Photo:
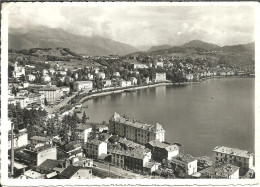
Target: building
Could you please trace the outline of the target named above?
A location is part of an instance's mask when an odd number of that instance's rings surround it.
[[[144,167],[150,162],[151,158],[151,151],[147,149],[139,148],[137,148],[133,150],[115,149],[111,150],[111,156],[112,154],[111,161],[113,165],[118,166],[127,170],[142,172],[144,171]]]
[[[12,98],[8,98],[8,103],[13,104],[17,105],[15,104],[19,103],[20,104],[21,108],[25,108],[30,102],[29,98],[25,96],[19,96]]]
[[[204,178],[219,179],[239,179],[239,167],[229,164],[218,164],[216,165],[215,165],[200,171],[199,173],[201,174],[200,178]]]
[[[214,148],[213,151],[215,154],[215,163],[219,163],[219,162],[231,164],[239,167],[242,169],[246,169],[253,168],[253,161],[254,157],[253,153],[247,152],[249,151],[241,150],[236,148],[232,148],[223,146],[218,146]]]
[[[89,73],[88,73],[87,77],[89,80],[93,80],[94,79],[94,75],[93,75]]]
[[[102,83],[104,87],[111,87],[112,85],[112,81],[110,80],[102,80]]]
[[[115,72],[114,71],[113,76],[118,77],[120,77],[120,73],[119,72]]]
[[[29,156],[29,165],[32,166],[38,166],[44,162],[45,160],[50,159],[57,160],[57,151],[56,147],[49,145],[43,145],[45,146],[38,147],[31,150],[30,150],[27,149],[22,151]]]
[[[103,80],[104,78],[105,80],[105,73],[103,72],[99,72],[97,75],[98,78]]]
[[[181,166],[183,167],[186,173],[186,175],[191,175],[197,172],[197,159],[193,157],[190,155],[178,155],[177,157],[173,157],[171,160],[172,163],[176,165]]]
[[[172,158],[177,156],[179,153],[179,147],[176,145],[171,145],[161,142],[157,140],[155,140],[148,142],[146,145],[147,148],[151,150],[153,160],[161,162],[163,159],[167,160],[171,160]]]
[[[51,139],[49,138],[44,137],[40,136],[34,136],[30,138],[30,143],[34,145],[35,146],[38,144],[44,145],[47,144],[51,144]]]
[[[88,142],[87,141],[85,145],[84,143],[83,149],[84,153],[85,153],[86,157],[91,158],[98,158],[102,153],[107,154],[107,143],[96,139],[92,140]]]
[[[18,62],[15,62],[13,74],[13,77],[18,78],[20,78],[23,74],[25,77],[25,67],[19,66],[18,67]]]
[[[48,73],[49,73],[47,69],[43,69],[42,72],[43,77],[44,75],[48,75]]]
[[[14,149],[22,147],[27,145],[28,143],[28,134],[26,129],[22,129],[21,131],[20,129],[18,134],[14,134],[14,139],[13,137],[14,143]],[[11,149],[11,133],[9,133],[8,145],[8,149]]]
[[[131,85],[136,85],[137,83],[137,79],[135,77],[131,77],[130,79],[131,83]]]
[[[128,139],[139,143],[144,145],[148,142],[156,139],[162,142],[165,141],[165,131],[160,124],[157,123],[154,125],[149,124],[135,120],[124,117],[121,117],[118,113],[114,113],[112,117],[110,118],[108,128],[109,126],[109,132],[118,135],[122,137],[126,137]]]
[[[74,89],[77,91],[83,91],[81,90],[89,91],[93,89],[93,82],[91,81],[76,81],[74,84]]]
[[[74,166],[70,165],[59,174],[58,173],[59,179],[91,179],[92,177],[92,169],[90,168]]]
[[[29,81],[34,81],[36,78],[36,76],[31,74],[27,75],[26,76],[26,80]]]
[[[166,73],[154,73],[152,77],[153,82],[162,82],[166,81]]]
[[[126,87],[131,86],[131,81],[120,80],[119,82],[119,86],[122,87]]]
[[[145,164],[143,168],[143,171],[149,174],[149,175],[153,174],[151,173],[159,169],[159,166],[162,164],[154,162],[153,162],[149,162]]]
[[[163,67],[164,64],[163,61],[155,61],[154,64],[155,68],[159,67]]]
[[[43,82],[50,82],[51,81],[51,77],[48,75],[43,75],[41,78]]]
[[[80,141],[85,142],[83,143],[87,142],[89,133],[92,132],[92,127],[88,125],[78,124],[75,131],[76,132],[78,136]]]
[[[193,74],[189,73],[190,74],[186,74],[186,76],[185,76],[188,81],[192,81],[193,79]]]
[[[133,69],[146,69],[149,67],[145,64],[137,63],[133,63],[132,66]]]
[[[47,101],[48,102],[55,102],[58,98],[57,89],[53,87],[46,87],[48,86],[41,88],[39,90],[40,95],[41,94],[43,94]]]

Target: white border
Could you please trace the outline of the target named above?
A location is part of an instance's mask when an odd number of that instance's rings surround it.
[[[163,185],[165,186],[182,185],[254,185],[259,184],[259,168],[256,166],[260,166],[259,161],[259,154],[260,148],[259,143],[260,139],[259,134],[260,107],[259,109],[260,89],[259,85],[260,81],[259,72],[260,60],[259,53],[260,49],[259,44],[259,38],[258,34],[260,30],[259,24],[260,16],[260,7],[258,3],[254,2],[220,2],[222,3],[203,2],[199,3],[195,2],[170,3],[172,2],[87,2],[72,2],[74,3],[66,2],[61,3],[57,2],[50,3],[50,2],[41,3],[37,2],[32,4],[39,6],[62,6],[69,6],[73,5],[82,6],[101,6],[99,5],[108,6],[161,6],[207,6],[211,5],[216,6],[231,6],[251,5],[255,7],[255,31],[256,53],[255,62],[256,66],[255,91],[255,134],[255,153],[256,179],[247,179],[233,180],[229,179],[225,180],[213,179],[193,179],[189,180],[179,179],[158,179],[154,180],[144,179],[105,179],[101,180],[97,179],[85,180],[87,179],[75,180],[57,180],[23,179],[8,179],[7,172],[7,147],[8,143],[7,138],[7,132],[8,132],[6,124],[7,120],[7,98],[8,96],[6,90],[8,90],[7,82],[8,74],[7,76],[8,60],[8,11],[9,7],[13,6],[17,3],[2,3],[1,38],[2,43],[1,54],[1,78],[2,82],[1,87],[2,91],[1,100],[1,113],[2,121],[1,130],[2,134],[1,149],[1,181],[2,185],[13,186],[25,186],[52,185],[63,185],[68,186],[72,185],[97,186],[119,185],[142,186],[150,186]],[[19,4],[23,4],[25,2],[19,2]]]

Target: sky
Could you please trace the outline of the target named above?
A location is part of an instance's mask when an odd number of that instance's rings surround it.
[[[204,4],[200,6],[193,4],[186,6],[182,4],[164,3],[158,3],[154,4],[150,3],[143,4],[135,3],[89,3],[71,4],[57,3],[53,4],[37,3],[15,3],[8,8],[9,14],[9,27],[15,28],[45,26],[53,28],[59,28],[76,35],[100,36],[135,46],[151,46],[167,44],[174,45],[181,45],[191,40],[197,39],[222,46],[225,45],[231,45],[247,43],[254,41],[254,6],[247,4],[234,4],[231,6],[223,3],[224,6]]]

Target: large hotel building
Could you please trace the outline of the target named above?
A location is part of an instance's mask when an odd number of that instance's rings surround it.
[[[161,142],[165,141],[165,131],[160,124],[156,123],[155,125],[147,124],[143,122],[137,121],[133,119],[130,119],[123,117],[116,113],[115,112],[111,118],[110,117],[109,124],[109,132],[120,136],[141,144],[145,144],[153,140],[158,140]]]

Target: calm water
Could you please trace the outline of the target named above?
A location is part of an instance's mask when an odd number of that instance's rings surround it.
[[[83,104],[88,106],[85,113],[90,117],[90,121],[98,121],[96,122],[108,121],[112,114],[117,111],[121,115],[125,114],[129,117],[155,124],[157,122],[163,125],[166,132],[166,141],[171,143],[176,142],[182,143],[185,153],[189,153],[195,156],[206,155],[211,156],[212,150],[216,145],[224,145],[254,151],[254,79],[248,78],[243,79],[235,78],[229,79],[215,79],[207,80],[201,83],[191,84],[183,87],[165,86],[145,89],[141,90],[140,94],[136,93],[125,93],[106,96],[87,101]]]

